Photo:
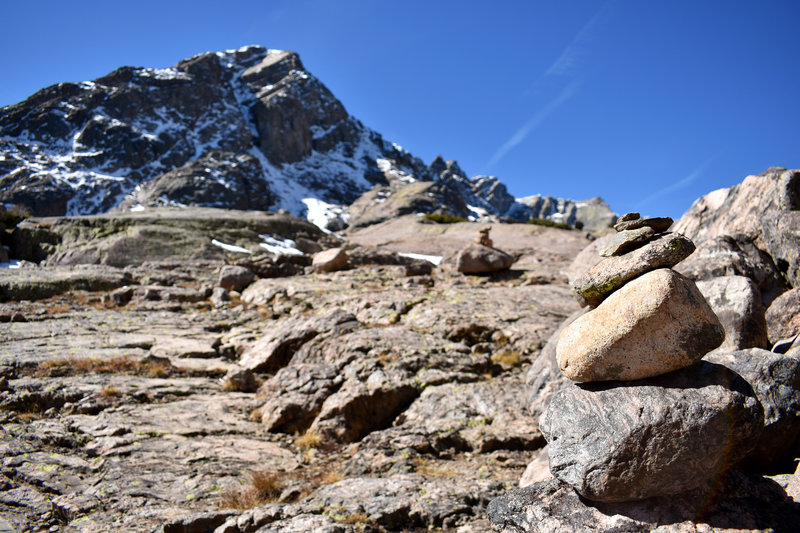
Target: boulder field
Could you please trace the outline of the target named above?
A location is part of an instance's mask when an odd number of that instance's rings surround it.
[[[589,531],[796,531],[800,522],[800,477],[794,474],[800,454],[800,368],[794,215],[798,212],[800,171],[773,169],[700,199],[680,221],[626,214],[606,236],[595,239],[577,231],[522,224],[435,224],[413,215],[389,219],[336,236],[285,214],[248,213],[218,210],[161,210],[91,217],[29,219],[18,224],[10,250],[20,268],[0,270],[0,531],[273,532],[499,531],[503,533]],[[463,271],[465,249],[509,256],[492,273]],[[758,213],[758,223],[741,221]]]

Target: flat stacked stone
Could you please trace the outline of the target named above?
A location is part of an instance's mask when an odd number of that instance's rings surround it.
[[[763,429],[764,411],[752,387],[734,372],[721,365],[698,360],[723,342],[724,328],[695,283],[670,268],[694,251],[694,244],[681,234],[665,233],[673,221],[668,218],[642,218],[636,213],[621,217],[616,238],[599,252],[609,256],[572,285],[592,309],[564,328],[556,345],[556,358],[560,371],[572,382],[553,397],[541,418],[541,430],[547,439],[550,469],[554,476],[591,501],[621,502],[681,494],[710,487],[729,466],[746,457],[755,446]]]

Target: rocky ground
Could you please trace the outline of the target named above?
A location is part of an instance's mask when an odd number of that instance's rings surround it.
[[[525,373],[559,323],[579,307],[561,272],[589,241],[580,232],[521,225],[496,226],[495,244],[521,256],[513,270],[488,276],[466,276],[442,269],[421,275],[400,264],[375,264],[363,253],[360,266],[343,271],[261,279],[222,302],[217,284],[222,261],[162,262],[124,268],[55,266],[0,271],[6,295],[28,295],[0,304],[1,435],[0,531],[153,531],[210,531],[226,522],[225,531],[341,531],[488,530],[485,509],[490,500],[516,486],[532,452],[545,444],[534,418],[524,411]],[[446,235],[437,247],[428,235],[406,230],[381,251],[409,251],[446,256],[476,237],[476,225],[417,225],[428,231]],[[239,379],[225,379],[231,369],[239,369]],[[355,236],[352,242],[369,241],[369,235]]]
[[[800,172],[774,169],[702,198],[668,230],[666,220],[624,216],[609,235],[593,240],[581,232],[524,224],[480,224],[436,224],[408,214],[336,237],[285,214],[250,214],[237,225],[234,211],[188,209],[136,215],[24,220],[4,235],[11,257],[23,260],[19,269],[0,269],[0,449],[0,531],[324,532],[445,531],[478,532],[630,531],[715,532],[800,530],[800,339],[797,258]],[[510,270],[475,276],[459,273],[467,249],[471,261],[497,256],[495,246],[516,259]],[[265,250],[283,250],[279,260]]]

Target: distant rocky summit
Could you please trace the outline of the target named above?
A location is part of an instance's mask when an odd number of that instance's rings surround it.
[[[305,69],[296,53],[249,46],[234,50],[199,54],[164,69],[124,67],[93,81],[59,84],[41,90],[23,102],[0,109],[0,203],[19,205],[35,216],[83,215],[164,206],[191,206],[263,211],[285,209],[334,232],[348,226],[361,227],[403,214],[438,212],[473,220],[546,218],[575,225],[579,221],[592,230],[595,219],[615,216],[608,207],[589,200],[586,205],[599,205],[600,216],[569,200],[545,198],[543,206],[516,201],[497,178],[489,176],[468,177],[458,164],[438,157],[428,165],[349,115],[340,101],[316,78]]]

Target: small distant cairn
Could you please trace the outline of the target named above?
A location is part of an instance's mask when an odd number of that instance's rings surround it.
[[[480,229],[478,235],[473,243],[469,244],[458,252],[456,259],[456,270],[465,274],[484,274],[496,272],[509,269],[516,259],[509,254],[501,250],[494,248],[494,244],[489,234],[492,227],[488,226]]]
[[[489,235],[490,231],[491,231],[491,227],[484,227],[479,230],[479,234],[474,243],[487,247],[492,248],[494,247],[493,242]]]
[[[599,253],[605,258],[573,283],[573,289],[590,310],[565,327],[557,343],[556,355],[560,371],[574,382],[554,396],[541,419],[541,430],[547,439],[551,473],[590,501],[623,502],[709,490],[727,468],[743,458],[755,445],[763,424],[763,408],[745,382],[724,366],[699,361],[707,353],[723,343],[724,329],[693,281],[670,269],[694,251],[694,244],[683,235],[668,232],[672,218],[642,218],[637,212],[622,216],[615,226],[617,233]]]

